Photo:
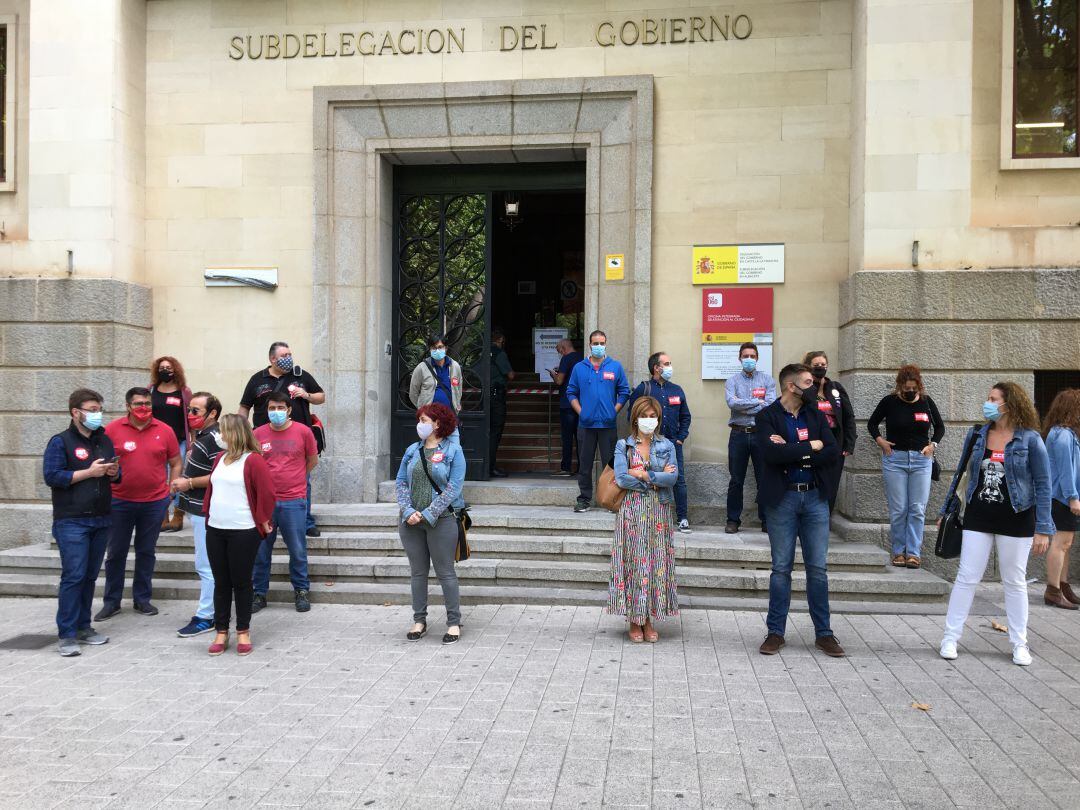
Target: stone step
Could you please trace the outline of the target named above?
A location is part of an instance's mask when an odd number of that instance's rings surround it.
[[[615,515],[597,507],[585,513],[574,513],[571,508],[573,497],[554,508],[550,506],[485,504],[473,500],[473,496],[488,488],[502,492],[515,491],[499,486],[499,482],[489,482],[491,486],[469,487],[473,482],[466,482],[466,499],[470,504],[470,514],[473,520],[474,530],[480,533],[494,532],[536,535],[565,534],[610,536],[614,525]],[[346,504],[320,505],[314,511],[320,528],[332,531],[358,531],[397,528],[398,510],[396,502],[381,502],[374,504]],[[381,485],[379,490],[391,501],[394,496],[392,481],[389,486]],[[546,482],[540,481],[535,489],[543,489]],[[548,489],[557,489],[549,484]]]
[[[526,588],[476,585],[463,582],[460,589],[462,603],[468,605],[483,604],[604,605],[607,600],[607,588]],[[410,584],[390,582],[336,582],[332,584],[314,581],[311,586],[312,603],[410,605]],[[944,613],[944,601],[876,601],[871,598],[849,599],[834,597],[829,602],[833,614],[871,614],[938,615]],[[52,574],[12,573],[0,571],[0,596],[56,598],[57,576]],[[684,591],[678,596],[681,608],[758,611],[768,610],[768,595],[710,596],[690,594]],[[194,604],[199,598],[199,583],[193,579],[179,579],[166,576],[154,576],[154,601],[179,600]],[[292,604],[292,588],[285,582],[272,582],[268,596],[271,606],[264,612],[256,615],[255,622],[281,608],[275,603]],[[443,604],[441,594],[436,582],[428,590],[431,605]],[[806,613],[806,600],[797,598],[790,603],[792,613]],[[101,597],[103,580],[100,576],[96,596]],[[408,609],[403,611],[403,628],[408,622]],[[125,599],[124,610],[130,609],[130,603]],[[99,623],[98,627],[108,628],[108,623]],[[441,618],[437,616],[430,620],[437,623]]]
[[[486,481],[465,481],[464,491],[465,501],[471,505],[508,506],[550,506],[561,507],[569,513],[579,493],[576,478],[551,477],[543,475],[525,479],[515,478]],[[395,481],[381,481],[378,488],[379,503],[395,503]],[[345,504],[329,505],[339,512],[354,506]],[[318,517],[324,510],[323,506],[317,504],[314,509]]]
[[[458,579],[465,583],[508,587],[557,589],[587,587],[606,588],[610,575],[610,563],[575,560],[531,560],[478,555],[457,565]],[[867,596],[876,601],[940,601],[949,589],[948,583],[926,572],[882,567],[879,571],[830,571],[830,593],[841,599]],[[407,582],[410,574],[408,561],[402,556],[332,556],[309,553],[308,562],[311,581],[390,581]],[[747,592],[768,594],[770,571],[764,569],[683,564],[677,567],[679,588],[689,595],[734,596]],[[57,550],[45,543],[0,552],[0,573],[60,574],[61,562]],[[183,578],[195,578],[191,555],[184,553],[158,553],[154,574]],[[272,560],[271,577],[284,581],[288,578],[288,556],[278,553]],[[805,572],[795,571],[792,576],[792,588],[797,594],[805,591]],[[129,555],[127,567],[131,570],[134,564],[134,555]]]
[[[471,544],[475,555],[515,559],[606,561],[610,558],[612,539],[610,533],[605,536],[563,537],[556,535],[529,536],[524,534],[472,533]],[[676,560],[700,566],[729,566],[762,569],[770,569],[771,559],[768,538],[760,532],[735,535],[702,532],[691,534],[676,534],[674,540]],[[308,554],[337,557],[394,556],[403,554],[397,530],[356,532],[324,532],[320,538],[307,538]],[[838,542],[829,549],[828,563],[830,570],[880,572],[888,561],[880,548],[866,544]],[[194,554],[194,538],[190,531],[161,534],[156,545],[159,552]],[[796,565],[801,568],[801,558],[797,556]]]

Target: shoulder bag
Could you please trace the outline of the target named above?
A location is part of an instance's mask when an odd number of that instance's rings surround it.
[[[455,552],[455,562],[460,562],[469,559],[471,555],[471,549],[468,541],[467,534],[472,524],[471,518],[466,506],[454,512],[451,507],[452,512],[455,517],[458,529],[458,534]],[[425,474],[435,490],[441,496],[442,490],[431,476],[422,442],[419,448],[419,455]]]
[[[952,559],[958,557],[961,553],[963,534],[963,524],[962,503],[960,494],[963,490],[968,473],[968,466],[978,434],[976,429],[972,429],[959,463],[955,476],[956,484],[938,528],[935,549],[936,556],[943,559]]]
[[[620,487],[615,479],[614,467],[610,464],[605,466],[598,479],[595,490],[597,503],[604,508],[611,512],[618,513],[625,498],[627,490]],[[628,446],[627,451],[628,460],[630,450]]]
[[[454,401],[453,394],[442,382],[432,364],[425,360],[424,363],[431,373],[435,381],[436,388],[442,388],[445,392],[451,403]]]

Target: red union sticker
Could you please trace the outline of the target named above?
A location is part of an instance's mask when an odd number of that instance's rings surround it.
[[[78,447],[74,449],[74,454],[77,459],[84,461],[89,458],[89,453],[86,449],[81,447]]]
[[[451,385],[454,386],[459,386],[460,384],[459,379],[457,378],[452,378],[451,381]]]
[[[823,412],[827,414],[832,414],[833,410],[833,406],[831,402],[827,400],[822,401],[818,402],[819,411]]]
[[[668,404],[672,406],[679,405],[681,404],[681,397],[677,396],[669,396],[668,399]]]
[[[809,433],[808,428],[798,428],[797,433],[799,441],[807,441],[809,438]]]
[[[173,406],[181,406],[182,402],[181,398],[177,397],[166,397],[166,405]]]
[[[431,461],[434,463],[439,463],[443,461],[445,457],[443,452],[437,452],[432,455]]]
[[[127,452],[132,452],[136,450],[137,446],[136,441],[129,441],[124,442],[123,449]]]
[[[271,451],[272,447],[272,442],[264,442],[261,446],[262,452],[267,452]]]
[[[918,422],[924,422],[928,423],[930,421],[928,413],[924,412],[914,412],[914,420]]]
[[[752,391],[752,397],[758,399],[764,399],[766,394],[766,388],[754,388]]]
[[[999,463],[1004,464],[1005,458],[1005,454],[1004,450],[1000,451],[991,451],[991,461]]]
[[[615,376],[614,372],[603,372],[603,379],[606,381],[615,381]]]

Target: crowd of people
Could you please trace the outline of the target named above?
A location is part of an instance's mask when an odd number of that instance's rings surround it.
[[[71,425],[51,439],[44,454],[44,478],[53,491],[54,530],[63,563],[57,618],[61,655],[79,655],[80,645],[108,641],[90,623],[94,586],[104,558],[107,583],[98,623],[120,612],[128,552],[134,536],[133,610],[153,616],[152,578],[158,532],[179,530],[188,514],[195,538],[194,564],[201,581],[200,603],[181,637],[216,631],[210,655],[227,650],[234,605],[238,655],[251,653],[250,616],[267,605],[272,550],[280,531],[288,556],[296,611],[310,610],[306,537],[319,534],[311,516],[310,475],[323,448],[321,425],[309,408],[326,400],[315,378],[295,364],[287,343],[270,347],[269,364],[248,381],[237,414],[224,414],[220,400],[206,391],[191,393],[178,360],[162,356],[152,365],[150,384],[127,391],[125,415],[104,425],[102,397],[90,389],[75,390],[69,401]],[[593,509],[595,460],[610,466],[622,496],[614,526],[607,611],[625,618],[630,642],[657,642],[656,623],[679,613],[673,533],[690,531],[683,446],[690,436],[691,415],[685,392],[675,381],[671,356],[658,351],[647,359],[648,377],[632,389],[622,365],[608,354],[607,335],[595,329],[584,357],[568,339],[559,343],[560,364],[548,372],[560,390],[561,464],[557,475],[577,477],[576,513]],[[856,422],[851,397],[829,374],[829,357],[817,350],[782,368],[776,379],[758,365],[759,347],[750,341],[738,348],[739,369],[724,384],[730,414],[725,532],[741,531],[747,468],[753,464],[759,525],[769,538],[772,562],[763,655],[776,655],[784,645],[797,544],[802,549],[807,599],[818,649],[832,657],[846,655],[831,628],[827,563],[830,523],[846,458],[856,451]],[[940,655],[952,660],[991,549],[997,550],[1014,663],[1028,666],[1026,573],[1029,555],[1047,553],[1046,605],[1076,611],[1080,600],[1068,584],[1069,551],[1080,516],[1080,389],[1059,392],[1042,422],[1025,390],[1005,380],[990,388],[978,423],[966,433],[964,458],[953,475],[941,515],[957,497],[966,504],[959,570],[950,595]],[[445,645],[461,638],[460,592],[455,567],[467,465],[459,430],[463,388],[462,370],[441,335],[432,336],[410,379],[409,394],[416,409],[416,441],[404,450],[396,478],[400,541],[410,567],[413,623],[405,638],[416,642],[427,633],[429,571],[434,568],[446,607]],[[941,475],[935,452],[947,428],[915,365],[904,365],[866,422],[867,432],[879,447],[891,535],[891,565],[919,569],[931,482]],[[506,412],[506,383],[514,378],[500,330],[493,330],[490,476],[501,477],[495,459]]]

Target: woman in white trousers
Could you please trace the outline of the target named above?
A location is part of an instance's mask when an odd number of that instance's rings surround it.
[[[1051,487],[1048,458],[1039,429],[1038,416],[1026,392],[1014,382],[999,382],[992,388],[982,410],[987,424],[970,430],[964,444],[975,438],[968,466],[963,538],[959,569],[951,592],[940,651],[941,657],[950,660],[957,658],[957,649],[976,589],[984,574],[991,548],[996,548],[1006,610],[1013,662],[1024,667],[1032,663],[1027,637],[1028,603],[1026,576],[1029,553],[1044,554],[1055,529],[1051,516]],[[944,505],[948,506],[953,499],[963,470],[957,470]]]

